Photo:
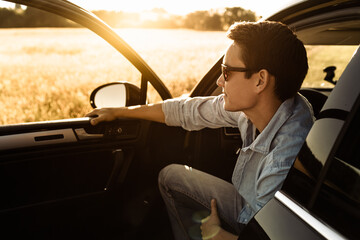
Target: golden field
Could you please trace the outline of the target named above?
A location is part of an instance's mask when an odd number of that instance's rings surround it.
[[[102,39],[86,29],[77,29],[65,28],[53,29],[42,28],[38,29],[0,29],[0,102],[1,110],[0,125],[28,122],[81,117],[91,110],[89,99],[90,94],[93,89],[102,84],[115,81],[128,81],[139,85],[140,79],[140,74],[125,58]],[[119,33],[145,60],[161,78],[169,89],[174,97],[180,96],[189,92],[222,54],[230,42],[226,37],[226,32],[201,32],[189,30],[181,30],[121,29]],[[308,48],[310,70],[306,86],[332,86],[322,81],[324,75],[321,69],[330,65],[337,65],[340,73],[351,56],[355,47],[343,47],[324,51],[324,46]],[[149,99],[153,102],[161,100],[150,87]],[[340,59],[339,51],[344,57]]]

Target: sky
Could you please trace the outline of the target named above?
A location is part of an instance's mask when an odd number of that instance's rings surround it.
[[[112,10],[130,12],[141,12],[147,10],[151,10],[155,8],[162,8],[172,14],[182,15],[199,10],[207,10],[228,7],[240,7],[254,11],[259,16],[265,16],[287,5],[295,0],[70,0],[74,3],[88,10]],[[0,0],[0,7],[4,7],[4,2]]]

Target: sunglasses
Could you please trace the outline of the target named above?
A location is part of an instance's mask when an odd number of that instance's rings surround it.
[[[238,67],[234,67],[226,66],[225,64],[221,64],[221,68],[222,74],[223,76],[225,81],[227,81],[229,76],[229,73],[232,72],[247,72],[251,70],[247,68]]]

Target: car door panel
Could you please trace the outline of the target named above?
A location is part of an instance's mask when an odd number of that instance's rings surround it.
[[[108,211],[103,211],[103,208],[111,209],[111,205],[107,205],[115,191],[121,188],[130,165],[136,156],[135,151],[139,146],[143,135],[146,131],[140,131],[148,125],[146,122],[123,120],[91,128],[88,119],[75,121],[59,121],[33,124],[4,126],[0,127],[0,142],[9,144],[2,144],[0,160],[0,186],[2,190],[0,201],[0,220],[4,229],[15,230],[20,227],[22,231],[14,231],[23,234],[30,231],[35,225],[53,228],[64,226],[58,222],[69,218],[80,223],[83,216],[93,214],[100,217],[97,221],[110,216]],[[77,129],[82,129],[91,137],[83,138],[79,137]],[[64,232],[71,232],[71,224],[65,223],[69,228]],[[58,138],[71,141],[57,141]],[[39,138],[42,143],[38,144]],[[80,224],[88,223],[85,221]],[[71,135],[70,139],[67,135]]]

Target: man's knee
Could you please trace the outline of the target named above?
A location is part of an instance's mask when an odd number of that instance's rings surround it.
[[[185,166],[178,164],[170,164],[162,169],[159,174],[158,179],[158,181],[159,185],[166,186],[172,182],[177,180],[179,174]]]

